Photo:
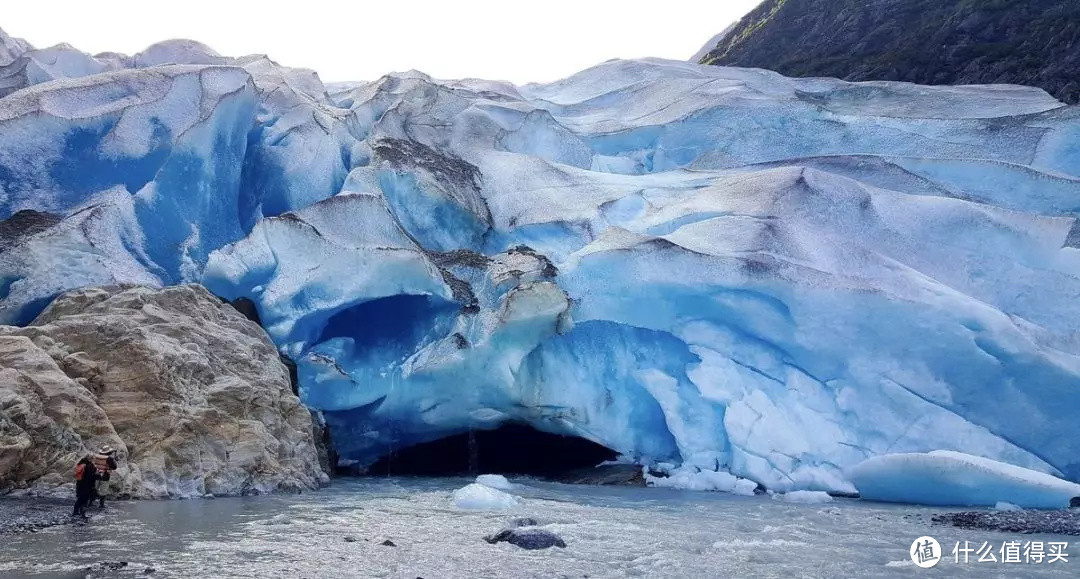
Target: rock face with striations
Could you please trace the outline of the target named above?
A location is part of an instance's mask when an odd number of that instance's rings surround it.
[[[320,465],[311,414],[291,391],[288,372],[262,328],[197,284],[162,289],[128,286],[78,289],[61,295],[27,327],[0,326],[0,492],[23,489],[45,494],[61,484],[70,483],[75,462],[84,453],[106,443],[118,449],[120,468],[113,482],[118,493],[138,497],[184,497],[208,494],[223,495],[315,488],[328,479]]]
[[[699,62],[704,64],[764,68],[790,76],[826,76],[855,81],[890,80],[930,84],[1020,84],[1041,87],[1061,101],[1074,104],[1080,102],[1080,3],[1068,0],[766,0],[713,42]]]

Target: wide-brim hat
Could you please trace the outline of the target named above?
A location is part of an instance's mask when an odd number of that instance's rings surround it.
[[[117,451],[110,446],[108,445],[103,445],[99,450],[100,455],[101,454],[111,454]]]

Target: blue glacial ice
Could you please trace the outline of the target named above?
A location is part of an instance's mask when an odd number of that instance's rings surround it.
[[[1000,510],[1015,510],[1019,507],[1050,509],[1068,508],[1073,498],[1080,497],[1080,485],[1043,473],[980,457],[952,451],[934,451],[927,453],[904,453],[875,456],[849,469],[849,475],[864,498],[883,501],[948,506],[990,506]]]
[[[453,496],[454,505],[461,509],[472,510],[504,510],[514,508],[520,504],[518,498],[503,491],[480,483],[472,483],[454,491]]]
[[[476,476],[476,483],[495,489],[505,491],[513,490],[515,487],[505,476],[496,474],[484,474]]]
[[[786,78],[771,72],[655,60],[611,61],[551,84],[518,86],[482,80],[444,81],[411,70],[367,82],[324,85],[314,72],[281,67],[264,56],[226,58],[195,42],[170,40],[136,55],[85,55],[66,45],[42,51],[0,35],[0,138],[0,323],[27,323],[60,291],[89,284],[201,282],[225,299],[250,298],[275,344],[297,363],[303,401],[325,413],[341,457],[364,464],[402,447],[511,422],[592,440],[641,463],[663,464],[686,485],[749,492],[759,484],[775,491],[856,491],[847,469],[875,456],[952,449],[1080,481],[1080,180],[1080,108],[1063,106],[1040,90],[1014,86],[928,87],[899,83]]]

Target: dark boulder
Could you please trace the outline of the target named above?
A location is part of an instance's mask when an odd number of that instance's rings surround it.
[[[566,544],[563,539],[553,532],[531,526],[522,527],[502,530],[495,534],[484,538],[488,543],[494,544],[501,542],[506,542],[527,550],[547,549],[553,547],[565,548]]]
[[[103,562],[100,562],[92,566],[85,568],[86,577],[110,576],[128,567],[129,563],[126,561],[107,561]]]

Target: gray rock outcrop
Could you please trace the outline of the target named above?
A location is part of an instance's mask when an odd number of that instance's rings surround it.
[[[242,494],[315,488],[328,480],[319,460],[312,416],[292,391],[287,370],[264,330],[199,285],[187,285],[160,289],[126,286],[78,289],[61,295],[27,327],[0,326],[0,492],[15,490],[35,494],[66,493],[77,458],[105,443],[117,448],[121,466],[111,482],[119,494],[142,498]]]

